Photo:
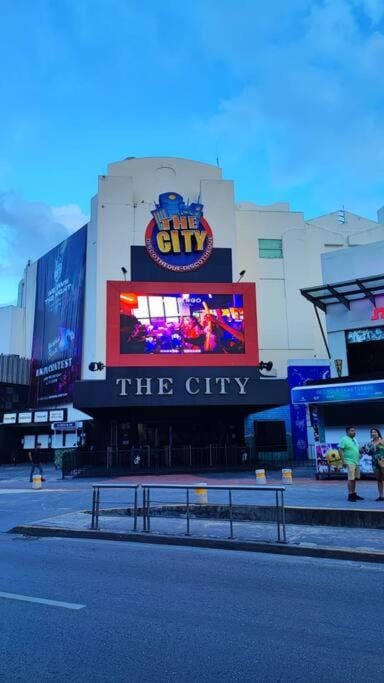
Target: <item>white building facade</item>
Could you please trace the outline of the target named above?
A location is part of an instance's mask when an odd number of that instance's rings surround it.
[[[89,377],[88,363],[95,359],[104,361],[106,330],[105,283],[109,280],[122,279],[121,266],[126,267],[130,279],[130,246],[144,245],[144,237],[151,211],[160,194],[171,189],[192,201],[200,200],[204,206],[204,213],[214,232],[214,247],[231,248],[233,280],[237,280],[241,271],[245,270],[244,280],[256,283],[257,309],[260,357],[272,360],[278,377],[286,377],[287,362],[291,359],[324,357],[324,346],[312,311],[300,295],[302,285],[313,286],[321,282],[321,254],[369,243],[384,239],[384,225],[345,211],[336,211],[328,215],[306,220],[303,213],[291,210],[288,204],[258,205],[246,202],[236,203],[234,181],[222,179],[222,171],[218,167],[183,159],[155,157],[139,159],[132,158],[109,165],[107,174],[99,177],[97,194],[91,202],[91,215],[88,228],[84,341],[82,377]],[[31,357],[36,283],[36,262],[27,266],[19,291],[18,305],[0,308],[0,353],[16,353],[27,358]]]
[[[274,362],[268,382],[287,378],[287,365],[298,359],[306,363],[313,359],[315,363],[327,356],[313,309],[300,294],[300,287],[316,285],[321,281],[321,254],[331,255],[341,249],[353,255],[353,246],[384,240],[383,211],[379,211],[379,223],[342,210],[307,220],[301,212],[291,210],[288,204],[278,203],[268,206],[260,206],[250,202],[236,202],[234,181],[225,179],[219,167],[185,159],[162,157],[130,158],[109,165],[106,174],[99,177],[97,194],[91,201],[90,219],[87,228],[85,291],[81,380],[105,380],[105,369],[95,375],[89,369],[89,363],[98,362],[107,365],[107,283],[111,281],[152,280],[152,276],[143,277],[139,270],[146,265],[138,256],[145,247],[146,231],[159,196],[165,193],[174,193],[182,197],[187,204],[201,204],[207,221],[213,232],[213,253],[194,281],[220,282],[225,271],[225,282],[255,283],[259,360]],[[27,264],[19,289],[17,306],[0,308],[0,353],[31,358],[35,312],[37,262]],[[80,420],[88,416],[67,403],[67,420]],[[172,271],[166,278],[160,273],[158,281],[172,282]],[[272,399],[266,399],[265,405],[274,405]]]

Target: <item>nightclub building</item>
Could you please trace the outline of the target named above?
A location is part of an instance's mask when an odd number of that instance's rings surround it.
[[[31,359],[31,380],[25,409],[32,417],[27,425],[15,417],[20,439],[29,444],[37,438],[53,449],[81,446],[96,458],[107,456],[110,466],[135,462],[168,466],[240,464],[246,457],[275,452],[306,459],[308,452],[302,407],[289,406],[289,386],[322,376],[329,370],[315,316],[299,292],[303,280],[315,285],[320,279],[320,252],[370,240],[372,229],[384,231],[384,225],[351,214],[336,212],[308,221],[284,203],[263,207],[248,202],[235,203],[233,182],[223,178],[219,167],[183,158],[131,158],[109,165],[107,174],[100,177],[88,224],[36,261],[28,264],[19,288],[18,306],[0,309],[0,324],[8,325],[8,346],[2,353],[16,353]]]

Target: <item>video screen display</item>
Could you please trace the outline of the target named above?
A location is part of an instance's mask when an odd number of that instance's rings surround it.
[[[120,354],[153,354],[157,355],[176,354],[245,354],[245,339],[243,295],[235,293],[221,294],[184,293],[150,294],[145,295],[127,291],[120,293]]]

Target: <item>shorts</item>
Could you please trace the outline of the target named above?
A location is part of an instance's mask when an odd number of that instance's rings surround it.
[[[375,469],[375,474],[377,481],[383,482],[384,480],[384,468],[383,468],[376,466]]]
[[[360,479],[360,469],[359,465],[353,464],[347,464],[348,478],[349,481],[353,481],[359,479]]]

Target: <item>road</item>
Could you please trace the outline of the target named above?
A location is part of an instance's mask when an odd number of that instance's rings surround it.
[[[23,538],[2,533],[0,537],[0,681],[98,681],[162,683],[168,681],[302,681],[309,682],[382,681],[384,676],[380,635],[383,631],[383,608],[381,602],[384,566],[212,550],[101,541]],[[70,603],[72,607],[25,602],[24,597]],[[13,594],[12,598],[1,597],[1,593]]]

